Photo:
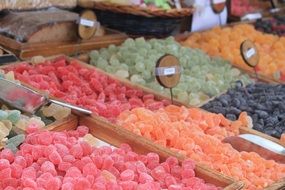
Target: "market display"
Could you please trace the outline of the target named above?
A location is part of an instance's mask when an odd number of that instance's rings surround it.
[[[109,147],[93,147],[82,139],[88,134],[88,128],[83,126],[79,126],[76,131],[57,132],[39,131],[33,129],[27,136],[19,151],[14,155],[8,148],[0,152],[0,189],[51,189],[56,190],[60,189],[64,190],[99,189],[135,189],[139,190],[150,189],[157,190],[166,188],[170,190],[183,189],[200,189],[215,190],[220,189],[213,185],[205,183],[202,179],[195,177],[195,163],[189,160],[183,162],[180,166],[177,159],[172,157],[168,158],[165,162],[161,162],[159,156],[153,152],[146,155],[141,155],[134,153],[128,145],[123,145],[119,148],[113,149]]]
[[[161,108],[170,103],[169,101],[165,100],[160,101],[156,100],[152,94],[144,94],[142,90],[133,89],[130,87],[126,86],[102,73],[101,73],[94,69],[82,65],[75,60],[68,61],[63,57],[51,61],[47,61],[41,64],[33,65],[24,62],[16,65],[5,68],[6,72],[14,70],[16,79],[31,85],[36,88],[47,91],[52,95],[68,102],[69,103],[83,107],[92,111],[111,120],[117,117],[122,111],[131,109],[137,107],[145,107],[149,109],[154,110]]]
[[[276,80],[285,81],[285,66],[284,62],[285,58],[285,54],[283,53],[285,45],[285,38],[276,36],[276,35],[265,34],[254,29],[254,26],[245,24],[241,24],[232,27],[218,28],[220,27],[201,33],[197,33],[190,35],[186,41],[182,42],[182,44],[188,47],[196,48],[200,48],[206,52],[210,55],[215,56],[220,56],[243,69],[253,72],[253,68],[252,68],[245,64],[240,54],[240,46],[242,42],[248,39],[254,42],[259,52],[260,58],[259,64],[256,67],[257,73],[272,78]]]
[[[179,0],[72,0],[65,1],[53,0],[0,0],[0,77],[1,81],[0,96],[0,190],[188,190],[277,190],[285,189],[285,143],[285,29],[284,8],[282,1],[248,0],[215,1]],[[216,27],[198,32],[183,32],[201,24],[209,26],[221,19],[218,13],[226,5],[229,25]],[[59,100],[58,105],[46,100],[40,108],[33,105],[45,99]],[[66,104],[77,106],[86,112],[65,108]],[[214,11],[217,15],[205,20]],[[41,95],[36,99],[32,91]],[[35,107],[35,111],[26,108]],[[28,94],[26,88],[32,89]],[[20,61],[8,64],[14,60]]]
[[[257,130],[277,138],[280,138],[283,133],[285,133],[285,126],[284,119],[285,105],[284,107],[285,86],[281,85],[259,84],[252,84],[245,87],[241,86],[231,89],[226,93],[216,98],[208,103],[201,108],[203,108],[211,112],[217,113],[221,113],[229,119],[232,120],[236,120],[242,111],[246,111],[251,117],[253,121],[253,128]]]
[[[239,70],[232,67],[225,60],[218,58],[210,57],[198,49],[194,49],[182,47],[171,37],[163,40],[152,39],[148,41],[142,38],[134,39],[136,40],[128,39],[120,46],[116,46],[112,45],[107,48],[99,50],[100,51],[95,50],[90,53],[91,63],[97,67],[110,73],[114,74],[119,77],[128,79],[132,82],[145,86],[165,94],[169,94],[169,90],[164,88],[156,81],[154,72],[156,63],[160,57],[166,54],[170,54],[176,56],[179,60],[182,67],[180,83],[173,90],[174,97],[187,104],[194,105],[198,105],[206,101],[207,99],[227,90],[233,82],[240,80],[247,84],[251,82],[248,76],[240,72]]]
[[[143,108],[139,108],[124,112],[118,117],[118,124],[125,128],[154,141],[173,150],[185,155],[197,162],[202,163],[214,169],[238,180],[243,180],[246,184],[245,189],[262,189],[279,180],[285,177],[285,165],[277,163],[272,160],[266,160],[261,157],[255,152],[238,152],[229,144],[221,142],[225,137],[239,134],[239,127],[243,125],[249,125],[250,121],[245,113],[240,114],[240,119],[231,123],[222,116],[223,115],[208,113],[195,108],[188,109],[184,107],[170,106],[156,111],[151,111]]]

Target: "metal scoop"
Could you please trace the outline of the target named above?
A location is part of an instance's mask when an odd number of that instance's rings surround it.
[[[234,148],[239,151],[254,152],[258,153],[260,156],[266,159],[270,160],[274,160],[277,162],[285,164],[285,147],[282,146],[276,143],[262,137],[256,135],[248,134],[241,134],[243,135],[227,137],[223,140],[223,142],[231,144],[233,148]]]
[[[3,78],[0,78],[0,99],[7,104],[15,108],[25,112],[33,114],[39,109],[43,106],[49,103],[53,103],[59,105],[75,110],[84,114],[88,114],[89,115],[93,113],[89,110],[76,106],[72,105],[56,100],[48,98],[29,88]]]

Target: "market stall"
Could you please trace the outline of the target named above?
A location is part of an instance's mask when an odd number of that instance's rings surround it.
[[[114,0],[44,1],[30,0],[26,2],[6,0],[0,3],[0,165],[0,190],[25,189],[83,190],[88,189],[157,190],[163,189],[174,190],[219,190],[257,190],[261,189],[278,190],[285,188],[285,66],[284,10],[282,1],[233,1],[215,0],[211,1],[167,0]]]

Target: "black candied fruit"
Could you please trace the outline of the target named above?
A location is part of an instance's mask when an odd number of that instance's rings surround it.
[[[272,136],[275,137],[280,138],[283,133],[285,133],[285,85],[277,85],[269,84],[260,83],[256,84],[251,84],[245,87],[237,86],[231,89],[225,94],[222,95],[209,102],[205,105],[202,108],[211,112],[216,113],[220,113],[230,120],[237,120],[240,113],[244,111],[248,113],[251,117],[253,121],[253,127],[254,129]]]

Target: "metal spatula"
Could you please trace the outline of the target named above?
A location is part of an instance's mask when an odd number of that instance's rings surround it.
[[[262,137],[256,135],[248,134],[244,134],[237,136],[233,136],[225,138],[223,141],[224,142],[231,144],[235,149],[239,151],[254,152],[258,153],[260,156],[266,159],[271,159],[284,164],[285,162],[285,147],[282,146],[276,143]]]
[[[43,106],[49,103],[53,103],[59,105],[70,108],[70,109],[75,110],[82,113],[89,115],[93,113],[89,110],[75,106],[56,100],[48,98],[36,92],[29,88],[8,80],[3,78],[0,78],[0,99],[7,104],[8,104],[13,107],[22,111],[33,114],[39,109]]]

